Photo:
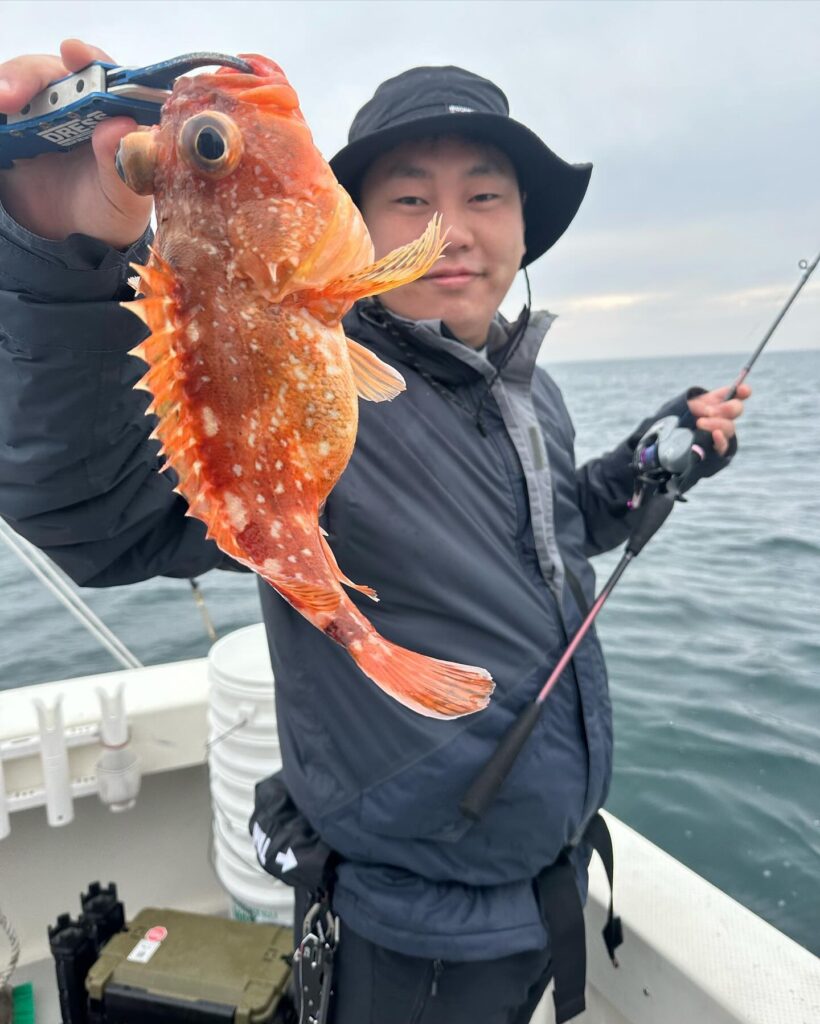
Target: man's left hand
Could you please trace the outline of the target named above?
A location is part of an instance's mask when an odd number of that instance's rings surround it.
[[[736,434],[735,421],[743,412],[745,400],[751,395],[751,388],[745,384],[740,384],[735,399],[724,401],[732,388],[727,386],[699,395],[688,400],[689,409],[696,421],[696,427],[711,433],[715,450],[720,457],[725,456],[729,448],[730,439]]]

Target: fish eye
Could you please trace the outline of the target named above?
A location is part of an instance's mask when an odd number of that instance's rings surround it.
[[[183,158],[192,169],[212,179],[223,178],[235,170],[241,158],[243,149],[242,136],[236,123],[228,116],[216,110],[195,115],[187,120],[182,127],[179,138],[179,149]]]
[[[218,161],[224,154],[226,150],[225,141],[213,126],[206,126],[198,132],[195,142],[196,153],[205,161],[209,163]]]

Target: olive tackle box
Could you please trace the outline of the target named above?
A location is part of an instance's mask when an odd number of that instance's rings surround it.
[[[109,938],[85,976],[88,1024],[153,1024],[231,1022],[238,1024],[270,1024],[286,1020],[284,994],[291,974],[288,959],[293,950],[291,929],[154,907],[141,910],[125,929]]]

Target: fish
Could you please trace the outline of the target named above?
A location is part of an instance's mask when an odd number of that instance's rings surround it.
[[[276,62],[258,55],[242,55],[253,73],[227,68],[178,80],[156,126],[126,134],[116,157],[119,174],[136,193],[154,196],[158,229],[147,265],[131,264],[139,279],[139,297],[121,304],[145,322],[151,334],[131,351],[148,366],[137,387],[151,393],[147,413],[158,418],[152,434],[188,508],[223,552],[259,575],[312,624],[343,647],[370,680],[404,706],[431,718],[450,719],[479,711],[488,705],[494,684],[487,670],[435,658],[395,645],[381,635],[344,590],[350,587],[377,601],[373,588],[352,582],[340,568],[319,521],[320,511],[355,449],[359,399],[380,402],[394,399],[406,388],[402,374],[344,333],[340,320],[357,300],[414,281],[428,272],[443,251],[441,218],[434,217],[421,237],[377,260],[362,216],[314,144],[295,91]]]

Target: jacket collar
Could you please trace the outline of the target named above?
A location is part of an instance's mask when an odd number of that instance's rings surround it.
[[[498,313],[490,333],[486,353],[479,353],[457,340],[446,335],[440,320],[409,321],[403,318],[393,318],[413,346],[412,360],[433,377],[450,386],[492,378],[507,346],[512,325]],[[382,325],[379,319],[384,307],[377,309],[370,299],[357,303],[344,319],[343,326],[347,334],[365,343],[390,359],[408,365],[412,364],[401,344]],[[535,311],[515,352],[504,368],[501,377],[506,382],[529,386],[534,371],[535,363],[546,333],[555,318],[553,314],[543,311]]]

